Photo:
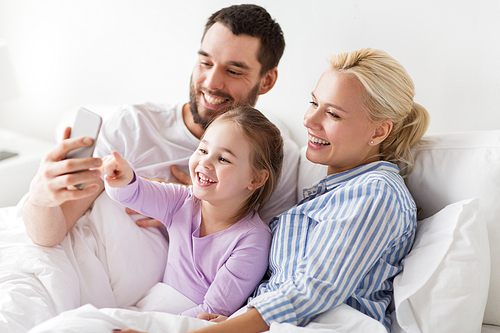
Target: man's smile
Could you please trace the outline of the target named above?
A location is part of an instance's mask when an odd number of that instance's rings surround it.
[[[226,104],[230,102],[229,98],[214,96],[216,95],[210,95],[209,93],[202,91],[201,94],[203,98],[204,105],[209,108],[214,109],[220,109],[221,106]]]

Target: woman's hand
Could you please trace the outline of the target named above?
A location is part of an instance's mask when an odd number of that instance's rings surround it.
[[[200,319],[212,322],[219,323],[227,320],[229,318],[227,317],[222,315],[207,313],[201,313],[197,315],[197,318]]]
[[[106,174],[105,179],[111,187],[123,187],[127,185],[132,181],[134,174],[132,169],[126,160],[121,157],[115,150],[112,155],[108,155],[102,159],[102,165],[100,169],[102,173]]]
[[[224,320],[216,325],[212,325],[190,332],[193,333],[218,333],[227,332],[250,333],[256,333],[268,331],[269,327],[260,314],[257,309],[253,308],[249,308],[246,313],[233,317],[228,320]]]

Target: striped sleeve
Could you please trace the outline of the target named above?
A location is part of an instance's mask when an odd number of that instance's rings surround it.
[[[280,218],[296,221],[280,221],[287,225],[301,226],[299,232],[276,232],[274,241],[282,248],[286,248],[286,244],[297,242],[294,238],[304,230],[309,229],[308,235],[300,241],[307,242],[305,249],[296,259],[297,263],[288,279],[282,282],[274,293],[270,293],[269,297],[256,299],[249,304],[256,308],[268,324],[275,322],[286,322],[298,325],[304,325],[318,315],[346,301],[354,292],[366,275],[371,271],[387,249],[390,248],[395,238],[403,233],[404,226],[398,225],[401,220],[402,209],[396,191],[384,181],[357,183],[346,187],[341,191],[332,191],[316,198],[314,207],[310,202],[306,209],[299,209],[293,214],[285,214]]]

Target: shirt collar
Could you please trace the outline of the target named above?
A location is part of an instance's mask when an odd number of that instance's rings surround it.
[[[385,161],[377,161],[354,168],[340,173],[329,175],[325,177],[311,186],[303,188],[303,196],[305,200],[312,196],[316,196],[330,191],[334,188],[343,183],[359,176],[368,172],[375,171],[386,171],[395,173],[399,174],[399,167],[395,164]]]

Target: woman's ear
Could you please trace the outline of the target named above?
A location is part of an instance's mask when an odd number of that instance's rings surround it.
[[[371,139],[373,143],[378,144],[382,143],[385,140],[392,130],[393,126],[393,122],[388,119],[386,119],[380,122],[379,121],[379,125],[376,129]]]
[[[253,191],[263,186],[266,182],[269,177],[269,173],[267,170],[263,169],[257,172],[256,172],[254,177],[252,181],[248,184],[247,188],[251,191]]]
[[[275,84],[276,83],[278,74],[277,67],[274,67],[274,68],[270,70],[265,74],[261,80],[259,91],[259,95],[262,95],[266,93],[270,90],[272,89]]]

